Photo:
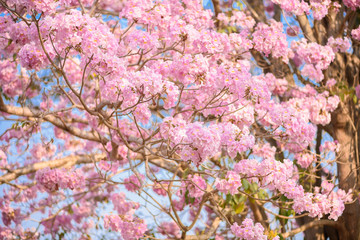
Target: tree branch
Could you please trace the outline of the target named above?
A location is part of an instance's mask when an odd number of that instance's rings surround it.
[[[78,164],[91,163],[94,161],[99,161],[102,159],[106,158],[106,154],[97,154],[97,155],[90,156],[92,155],[86,155],[70,156],[59,159],[31,164],[21,168],[14,170],[10,173],[4,174],[4,175],[0,177],[0,184],[9,182],[13,180],[14,180],[20,176],[28,174],[33,173],[41,169],[43,169],[47,167],[54,168],[65,167],[69,167]]]
[[[281,234],[283,238],[287,238],[295,235],[306,230],[314,227],[323,226],[325,225],[330,226],[339,230],[339,234],[344,236],[339,237],[341,238],[339,239],[347,239],[347,234],[346,230],[343,225],[338,222],[333,221],[329,220],[316,220],[318,221],[313,221],[303,225],[303,226],[300,227],[289,232],[288,232]]]
[[[108,141],[106,138],[94,133],[85,131],[73,126],[66,125],[65,123],[58,118],[53,115],[46,115],[46,113],[36,109],[32,109],[27,107],[19,107],[6,105],[3,100],[1,96],[0,97],[0,112],[4,112],[13,115],[26,117],[39,118],[43,119],[64,130],[68,132],[73,135],[83,139],[99,142],[105,143]]]
[[[298,21],[301,28],[303,32],[305,37],[310,41],[312,42],[316,42],[316,38],[315,37],[312,29],[306,15],[299,15],[301,16],[297,16],[297,21]]]

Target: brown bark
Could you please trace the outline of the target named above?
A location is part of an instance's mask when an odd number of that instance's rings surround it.
[[[353,119],[350,102],[346,104],[342,104],[332,117],[333,136],[340,144],[340,150],[337,156],[337,165],[339,184],[340,188],[346,191],[350,189],[358,189],[358,176],[357,169],[359,166],[355,152],[359,152],[354,148],[358,148],[355,143],[355,135],[359,134],[354,128],[352,122],[359,119]],[[359,233],[360,227],[359,216],[360,218],[360,210],[359,201],[354,202],[354,203],[347,205],[342,215],[339,220],[345,227],[349,235],[347,239],[352,240],[356,240],[360,239]]]
[[[352,188],[358,191],[360,181],[359,166],[359,148],[360,144],[357,140],[359,136],[357,125],[360,119],[356,113],[354,104],[352,99],[342,99],[341,107],[332,115],[332,121],[330,125],[325,127],[332,137],[339,142],[341,147],[340,151],[337,155],[338,161],[337,165],[339,181],[339,188],[347,191]],[[304,228],[303,231],[307,240],[316,240],[327,239],[334,240],[338,239],[351,240],[360,240],[360,207],[358,201],[354,203],[346,206],[343,215],[338,221],[338,225],[328,224],[311,225],[315,219],[307,217],[297,219],[299,226],[313,226],[310,228]],[[320,21],[315,21],[314,26],[312,28],[306,15],[301,16],[297,16],[297,20],[307,40],[311,42],[316,42],[322,45],[326,45],[328,37],[336,37],[342,36],[346,26],[353,26],[353,22],[356,15],[352,12],[347,12],[345,17],[344,8],[338,13],[330,11],[327,17]],[[359,84],[360,49],[355,42],[353,54],[348,53],[344,54],[336,54],[336,58],[329,69],[324,72],[325,78],[324,83],[330,78],[334,78],[339,82],[343,82],[349,89]],[[258,52],[252,52],[253,56],[265,72],[271,72],[278,77],[285,77],[291,86],[293,83],[293,79],[291,71],[289,71],[288,66],[271,58],[265,60]],[[262,1],[259,0],[255,1],[247,1],[249,6],[254,10],[258,16],[253,15],[256,20],[263,20],[265,16]]]

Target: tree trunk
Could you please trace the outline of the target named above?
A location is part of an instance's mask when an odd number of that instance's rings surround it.
[[[339,188],[347,191],[351,189],[357,190],[359,185],[358,176],[358,170],[359,166],[358,159],[359,158],[358,151],[358,144],[356,140],[359,134],[355,129],[354,121],[356,123],[359,119],[354,117],[351,104],[349,103],[345,103],[340,105],[339,109],[333,114],[332,119],[333,135],[334,139],[338,141],[340,145],[340,150],[336,157],[337,157],[337,167],[339,183]],[[357,201],[346,206],[343,214],[338,221],[344,225],[348,233],[348,240],[360,240],[360,223],[359,219],[360,215],[360,209],[359,202]]]

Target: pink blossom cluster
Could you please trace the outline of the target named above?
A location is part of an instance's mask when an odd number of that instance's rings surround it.
[[[267,158],[260,162],[253,159],[246,159],[242,160],[238,163],[235,164],[234,168],[234,172],[241,175],[243,177],[250,177],[259,176],[263,177],[260,183],[259,181],[260,186],[265,186],[270,189],[280,188],[287,186],[285,185],[287,182],[290,187],[290,182],[292,178],[294,169],[293,164],[289,159],[285,159],[283,163],[279,161],[277,161],[272,158]],[[257,183],[258,182],[255,177],[254,179]]]
[[[166,181],[159,183],[155,183],[152,188],[155,193],[161,196],[167,196],[167,192],[169,183]]]
[[[220,139],[219,131],[213,127],[204,127],[200,122],[196,122],[187,125],[186,127],[184,143],[188,143],[181,150],[180,154],[183,160],[192,160],[195,164],[199,164],[204,161],[208,158],[216,154],[220,149],[220,143],[221,137]]]
[[[243,30],[244,31],[240,31],[240,33],[231,33],[229,36],[230,43],[231,45],[237,52],[244,53],[248,52],[249,50],[253,48],[253,45],[252,40],[249,39],[250,35],[251,34],[247,31]]]
[[[53,16],[47,16],[41,20],[41,27],[40,31],[45,42],[45,48],[52,59],[58,52],[62,56],[64,56],[66,49],[70,49],[69,55],[81,54],[81,61],[80,66],[83,67],[90,61],[90,65],[97,68],[100,73],[104,73],[120,67],[124,61],[120,60],[117,56],[119,46],[118,42],[107,25],[100,23],[98,19],[90,17],[89,15],[82,15],[80,11],[72,10],[68,13],[60,13]],[[34,68],[47,61],[45,54],[42,49],[38,49],[42,55],[38,56],[39,60],[31,57],[37,52],[35,48],[33,53],[31,46],[24,48],[22,56],[23,55],[24,61],[29,68]],[[29,37],[33,37],[34,39],[38,39],[36,26],[31,25],[28,31]],[[53,25],[57,25],[56,29],[51,28]]]
[[[294,88],[290,91],[289,95],[295,98],[312,97],[318,94],[315,88],[309,84],[305,84],[305,86],[304,87],[300,87]]]
[[[132,109],[137,121],[145,124],[150,120],[151,113],[148,102],[137,104],[139,100],[139,95],[143,95],[145,99],[153,98],[161,94],[166,94],[165,106],[167,109],[173,107],[178,99],[177,97],[179,92],[178,88],[173,82],[165,82],[162,75],[158,71],[160,69],[156,69],[144,67],[141,71],[131,72],[133,71],[125,71],[105,77],[106,82],[101,83],[101,87],[103,88],[104,98],[112,102],[121,101],[121,107],[130,109],[136,105],[136,109]]]
[[[64,213],[65,214],[58,214],[56,218],[53,221],[49,220],[42,221],[41,223],[44,228],[44,233],[46,234],[50,234],[54,232],[58,232],[61,229],[65,229],[70,230],[70,231],[74,229],[74,225],[72,222],[72,216]]]
[[[3,93],[10,97],[13,97],[17,95],[22,94],[25,90],[30,80],[26,77],[21,77],[15,73],[17,68],[15,63],[8,60],[2,60],[4,61],[0,61],[0,86],[2,89]],[[30,96],[30,94],[27,95]]]
[[[359,27],[355,29],[354,29],[351,31],[351,35],[355,40],[360,41],[360,27]]]
[[[157,229],[159,233],[165,236],[178,239],[179,238],[181,237],[180,230],[179,226],[175,223],[172,221],[170,222],[163,222],[159,225]]]
[[[251,141],[252,135],[249,135],[250,131],[248,126],[255,122],[255,108],[253,104],[253,100],[242,100],[244,101],[239,101],[239,103],[229,107],[224,112],[233,112],[233,114],[225,116],[224,119],[225,122],[221,125],[224,128],[223,133],[224,133],[223,137],[225,141],[230,140],[230,145],[233,145],[233,150],[236,150],[236,148],[242,148],[244,149],[253,145],[253,141]],[[234,132],[230,132],[224,127],[229,127],[234,130]],[[230,155],[237,154],[230,150],[229,153]],[[241,138],[239,138],[240,135],[238,134],[242,131]],[[221,111],[217,114],[222,114],[223,112]],[[237,140],[234,142],[234,136]],[[231,124],[226,126],[229,122]],[[246,141],[242,141],[239,139],[242,139]],[[238,136],[237,139],[235,136]],[[237,142],[241,141],[241,143]],[[245,140],[246,139],[250,141]]]
[[[313,13],[314,19],[319,20],[320,20],[326,16],[328,14],[329,10],[336,11],[336,12],[340,9],[341,5],[337,2],[333,2],[330,0],[310,0],[310,3],[311,9]]]
[[[253,18],[242,11],[233,11],[233,14],[230,19],[230,23],[237,25],[243,28],[252,29],[255,25],[256,23],[254,19]]]
[[[165,37],[165,41],[169,41],[169,37],[178,38],[183,33],[189,33],[189,36],[193,35],[200,28],[208,29],[214,27],[211,10],[204,10],[200,2],[201,1],[187,1],[182,4],[171,0],[147,2],[144,5],[144,2],[140,0],[127,1],[119,16],[127,18],[131,21],[135,21],[141,24],[147,24],[152,28],[157,28],[161,33],[160,37]]]
[[[340,146],[337,140],[333,141],[325,141],[322,145],[321,143],[320,150],[322,152],[331,152],[329,151],[335,152],[339,152],[340,148]]]
[[[0,226],[0,239],[3,240],[15,240],[19,238],[24,239],[35,240],[40,238],[40,233],[38,232],[34,232],[34,229],[32,228],[28,228],[24,229],[22,226],[18,225],[17,226],[16,228],[15,228]]]
[[[181,142],[184,146],[179,145],[181,155],[183,160],[192,160],[196,165],[204,161],[209,157],[216,155],[220,151],[221,145],[227,148],[228,153],[231,157],[235,157],[237,153],[245,151],[253,146],[255,140],[254,136],[250,134],[248,127],[244,126],[241,129],[234,124],[228,123],[214,124],[208,127],[205,126],[198,122],[185,125],[185,123],[182,119],[167,117],[161,125],[160,130],[161,135],[165,138],[173,141],[172,146],[178,146]]]
[[[225,122],[221,124],[218,124],[217,128],[221,131],[221,141],[223,146],[226,147],[228,153],[231,158],[235,158],[238,152],[243,152],[250,148],[254,145],[255,141],[255,139],[253,135],[251,135],[249,130],[247,126],[244,126],[241,128],[229,122]]]
[[[117,211],[118,215],[105,215],[104,222],[104,227],[113,231],[120,232],[122,237],[129,240],[134,239],[138,239],[143,236],[143,235],[147,229],[146,223],[142,220],[134,216],[135,212],[140,206],[139,204],[135,202],[127,201],[125,194],[121,192],[122,193],[115,193],[111,195],[110,199],[114,206],[114,209]]]
[[[13,222],[17,225],[20,224],[23,219],[22,215],[21,214],[20,208],[15,208],[15,209],[10,206],[10,202],[6,201],[0,205],[1,217],[1,219],[4,225],[6,226],[10,226],[11,222]]]
[[[36,44],[29,43],[22,47],[20,51],[19,52],[19,56],[20,62],[22,66],[28,69],[32,69],[39,70],[44,67],[49,63],[44,52],[43,51],[40,47],[35,45]]]
[[[301,167],[305,168],[309,167],[310,164],[316,160],[316,156],[314,154],[308,153],[298,153],[297,155],[296,153],[295,159],[296,157],[297,161]]]
[[[275,77],[273,74],[269,73],[268,72],[265,76],[266,80],[267,79],[266,83],[267,82],[269,89],[273,94],[274,95],[284,95],[288,88],[288,82],[283,77],[282,79],[276,78]]]
[[[205,181],[201,176],[197,175],[190,175],[186,178],[190,181],[183,182],[182,185],[183,188],[189,191],[189,197],[197,198],[201,198],[206,192],[207,186]]]
[[[294,202],[293,209],[298,213],[305,211],[308,211],[310,217],[317,217],[321,218],[324,214],[330,214],[329,219],[337,220],[341,215],[345,208],[345,203],[352,202],[352,195],[350,190],[347,194],[344,190],[339,189],[336,193],[334,190],[334,185],[326,180],[322,182],[321,189],[319,187],[315,188],[315,193],[305,193],[302,198],[297,198]]]
[[[278,137],[279,141],[278,144],[283,147],[292,152],[296,152],[304,150],[311,142],[315,135],[316,131],[315,127],[309,123],[309,115],[305,114],[300,107],[286,102],[279,104],[272,100],[262,104],[261,103],[257,105],[257,110],[258,114],[262,117],[260,122],[265,126],[270,126],[275,129],[274,134]],[[277,128],[281,125],[284,129]]]
[[[0,166],[3,168],[7,167],[8,165],[7,157],[3,150],[0,149]]]
[[[217,53],[230,52],[231,48],[230,42],[227,34],[223,33],[219,33],[215,31],[211,30],[203,30],[199,32],[199,36],[193,43],[194,48],[199,51],[205,53],[215,54]]]
[[[330,88],[331,88],[336,85],[337,81],[333,78],[329,79],[328,80],[326,83],[326,86]]]
[[[160,65],[160,72],[166,75],[172,76],[185,85],[191,84],[195,82],[199,76],[206,76],[207,71],[209,70],[209,59],[202,54],[198,54],[194,56],[190,54],[181,55],[179,54],[174,54],[172,63],[164,63]]]
[[[56,150],[56,146],[54,145],[50,145],[46,146],[46,147],[41,144],[34,144],[30,151],[30,152],[32,156],[35,160],[36,161],[41,161],[43,157],[44,158],[55,155]]]
[[[342,213],[344,209],[344,203],[350,201],[351,197],[351,191],[347,193],[341,189],[336,192],[322,191],[321,193],[319,188],[315,193],[306,192],[301,185],[297,183],[296,179],[293,175],[295,170],[292,162],[286,158],[283,163],[282,163],[273,159],[265,159],[260,162],[253,159],[246,159],[242,160],[234,166],[234,171],[242,176],[250,180],[258,183],[260,187],[265,187],[270,190],[277,190],[288,198],[294,200],[294,205],[293,207],[296,213],[309,212],[311,217],[322,217],[323,215],[330,214],[330,218],[336,220]],[[331,197],[327,197],[330,193]]]
[[[120,233],[123,239],[130,240],[138,239],[142,237],[146,231],[147,230],[147,226],[144,221],[144,220],[131,216],[125,215],[126,216],[116,215],[106,215],[104,218],[104,227]]]
[[[48,0],[42,1],[36,1],[16,0],[11,0],[7,3],[10,7],[14,7],[15,5],[19,8],[23,8],[24,7],[26,8],[28,13],[31,14],[31,10],[35,10],[39,13],[42,13],[48,15],[55,13],[57,8],[62,7],[72,7],[77,6],[80,4],[76,1],[72,0],[64,0],[56,1],[56,2]],[[81,3],[85,6],[91,6],[92,2],[89,0],[85,0]]]
[[[134,174],[129,177],[124,179],[124,183],[125,187],[128,191],[134,192],[139,190],[142,187],[145,176],[139,173],[140,174]]]
[[[350,40],[349,39],[345,37],[343,40],[343,38],[339,38],[333,39],[335,38],[331,37],[328,40],[327,45],[331,47],[332,47],[334,52],[347,52],[351,46]]]
[[[274,20],[270,20],[270,26],[263,23],[259,23],[256,27],[253,36],[254,48],[259,51],[263,52],[267,56],[271,54],[273,57],[278,58],[282,57],[284,62],[288,62],[288,58],[292,56],[292,51],[288,47],[286,35],[283,31],[283,24]]]
[[[226,175],[225,179],[221,179],[217,178],[215,181],[215,186],[219,191],[224,193],[226,194],[230,193],[232,195],[238,193],[238,188],[242,186],[240,175],[236,172],[232,171],[228,171]]]
[[[139,30],[135,30],[127,35],[126,34],[125,42],[132,50],[136,51],[140,48],[146,51],[153,49],[155,50],[158,47],[160,47],[158,40],[158,36],[157,36],[146,31]]]
[[[291,48],[300,58],[304,60],[306,64],[303,70],[302,69],[302,74],[311,78],[318,82],[323,80],[322,70],[328,68],[331,63],[335,58],[335,53],[331,46],[326,45],[325,47],[313,42],[309,43],[304,39],[299,40],[301,41],[291,43]],[[334,45],[335,39],[334,42],[330,41],[330,44]],[[343,41],[341,45],[346,45]],[[339,40],[335,43],[338,44]],[[345,48],[346,47],[341,47],[341,49]]]
[[[305,0],[270,0],[274,3],[280,5],[281,8],[288,12],[292,13],[296,15],[300,15],[305,14],[309,15],[311,9],[314,19],[319,20],[323,19],[327,14],[328,16],[329,11],[337,11],[340,9],[341,5],[337,2],[333,2],[329,0],[310,0],[308,4]]]
[[[94,210],[92,205],[90,202],[84,201],[80,201],[81,204],[79,205],[72,206],[73,213],[71,215],[75,222],[77,223],[81,223],[81,222],[84,218],[88,217],[92,214]]]
[[[336,96],[328,96],[329,92],[323,92],[325,93],[312,97],[294,98],[289,101],[288,104],[293,106],[294,108],[298,108],[299,112],[302,112],[303,116],[308,118],[312,123],[317,124],[326,125],[330,123],[331,119],[331,115],[330,113],[334,111],[337,107],[340,101],[339,97],[335,95]],[[300,110],[299,106],[302,106]]]
[[[108,161],[102,160],[98,163],[98,167],[102,170],[107,171],[117,172],[115,171],[119,168],[120,164],[119,162],[111,162],[109,163]]]
[[[224,13],[222,13],[218,14],[217,18],[225,24],[223,25],[231,25],[240,27],[244,29],[252,29],[255,25],[256,23],[254,19],[253,18],[242,11],[233,11],[231,17],[229,17]]]
[[[259,223],[254,224],[253,220],[247,218],[241,223],[240,227],[236,222],[231,226],[231,230],[233,234],[237,237],[241,239],[252,240],[267,240],[267,236],[264,234],[264,230],[263,226]],[[276,237],[272,239],[274,239],[278,240],[279,238],[280,237]]]
[[[140,206],[139,203],[127,201],[126,198],[125,193],[121,192],[122,193],[115,193],[111,195],[110,199],[114,206],[114,208],[120,216],[121,215],[128,215],[130,216],[134,214],[136,209],[137,210]]]
[[[73,171],[69,171],[65,169],[51,169],[47,167],[36,172],[36,179],[38,183],[42,185],[45,189],[46,191],[51,192],[59,190],[59,188],[65,189],[68,188],[72,190],[74,189],[78,189],[84,187],[85,183],[85,181],[84,177],[82,173],[79,169],[77,169]]]
[[[298,35],[300,31],[300,28],[297,26],[289,26],[286,30],[287,35],[291,37],[294,37]]]
[[[305,13],[308,14],[310,10],[310,7],[308,3],[303,0],[290,0],[292,1],[286,0],[270,0],[274,3],[280,5],[281,8],[287,12],[290,12],[295,14],[296,15],[301,15]]]
[[[317,82],[321,82],[324,78],[324,76],[322,70],[319,68],[314,67],[312,64],[306,64],[301,71],[301,74],[304,76]]]
[[[268,143],[263,143],[265,144],[257,144],[252,148],[254,156],[255,155],[264,158],[270,158],[268,159],[275,158],[276,148],[277,147],[272,146]]]
[[[360,1],[358,0],[344,0],[343,2],[346,6],[350,8],[354,11],[356,10],[356,8],[360,7]]]

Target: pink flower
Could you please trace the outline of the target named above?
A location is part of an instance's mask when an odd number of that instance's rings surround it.
[[[232,194],[233,195],[237,193],[238,193],[238,188],[242,186],[241,180],[239,174],[233,171],[228,171],[225,179],[216,179],[215,182],[215,187],[220,191],[227,194],[228,193]]]
[[[21,65],[26,68],[30,70],[31,69],[40,70],[40,68],[45,66],[44,65],[48,63],[45,53],[43,53],[43,50],[33,44],[25,44],[27,45],[23,46],[19,52],[19,56]]]
[[[355,90],[357,98],[360,99],[360,85],[359,85],[355,87]]]
[[[189,196],[192,197],[196,198],[200,198],[205,194],[206,190],[206,183],[204,179],[200,176],[196,175],[189,175],[188,178],[190,180],[188,186],[187,184],[187,189],[189,192]]]
[[[289,36],[294,37],[298,35],[300,31],[300,28],[297,26],[290,26],[292,27],[288,27],[286,30],[286,32]]]
[[[330,0],[310,0],[310,5],[313,12],[314,19],[319,20],[320,20],[325,17],[328,13],[328,10],[330,6],[331,2]]]
[[[104,227],[108,229],[109,228],[113,231],[120,232],[123,238],[129,240],[140,239],[138,238],[144,237],[143,236],[147,229],[147,225],[145,224],[144,220],[138,218],[130,217],[121,217],[117,215],[106,215],[104,219]]]
[[[140,174],[139,173],[137,177],[137,175],[133,174],[128,178],[124,179],[124,183],[125,187],[128,191],[134,192],[138,190],[142,187],[142,181],[144,181],[145,177],[144,175]]]
[[[314,161],[316,160],[316,158],[313,154],[305,153],[300,153],[302,154],[298,154],[297,153],[296,158],[301,167],[306,168]]]
[[[241,239],[252,240],[267,240],[267,236],[265,235],[264,234],[264,229],[260,223],[256,223],[255,226],[251,219],[247,218],[242,223],[240,227],[236,222],[231,226],[231,230],[235,236]]]
[[[167,196],[168,184],[168,182],[160,182],[162,183],[157,183],[153,185],[153,191],[157,194],[161,196]]]
[[[288,59],[291,52],[288,48],[288,46],[286,38],[286,34],[283,33],[283,24],[274,20],[270,20],[270,26],[263,23],[260,23],[256,26],[255,31],[253,34],[253,41],[255,45],[254,48],[257,50],[263,52],[267,57],[270,53],[271,55],[276,58],[282,57],[284,62],[288,62]]]
[[[360,1],[358,0],[344,0],[343,2],[346,6],[350,8],[354,11],[360,6]]]
[[[181,237],[180,230],[180,229],[177,224],[172,221],[170,222],[163,222],[159,225],[157,229],[160,234],[173,238],[175,238],[177,239]]]
[[[76,188],[80,188],[84,187],[85,183],[85,180],[83,175],[81,171],[77,169],[73,171],[67,171],[64,169],[57,169],[43,168],[45,169],[38,170],[36,173],[36,178],[37,182],[43,186],[46,190],[46,191],[50,192],[59,190],[59,187],[63,189],[68,188],[72,190]]]
[[[328,41],[327,45],[333,48],[334,52],[340,51],[341,52],[346,52],[351,46],[350,40],[347,38],[341,39],[343,38],[339,38],[333,39],[335,38],[331,37],[328,40]]]
[[[135,202],[126,201],[125,193],[121,193],[116,193],[111,195],[110,199],[114,206],[114,208],[118,213],[119,215],[123,215],[123,216],[127,215],[130,216],[134,214],[135,210],[139,208],[139,204]]]

